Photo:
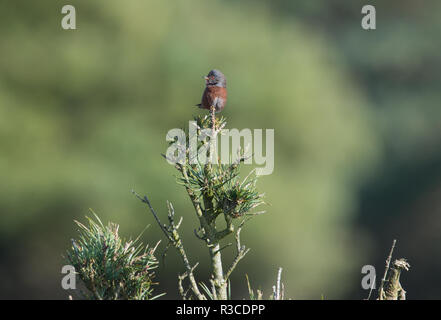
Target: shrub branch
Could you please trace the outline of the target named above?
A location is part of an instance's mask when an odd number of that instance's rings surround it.
[[[133,190],[132,189],[132,193],[140,200],[147,205],[161,229],[169,241],[178,251],[183,261],[186,271],[183,275],[179,277],[180,283],[181,288],[182,286],[182,281],[188,276],[190,283],[190,287],[193,292],[199,300],[206,300],[206,298],[200,291],[198,287],[194,276],[193,271],[197,264],[193,267],[191,266],[184,248],[182,242],[182,240],[178,232],[178,229],[182,221],[182,216],[179,223],[175,226],[174,219],[174,209],[172,205],[168,201],[168,213],[169,225],[162,224],[158,216],[152,206],[147,196],[142,197]],[[181,293],[182,296],[183,289]]]

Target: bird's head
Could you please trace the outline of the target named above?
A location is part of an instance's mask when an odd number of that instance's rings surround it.
[[[207,76],[204,77],[205,81],[206,81],[206,85],[212,85],[226,88],[226,79],[223,73],[220,71],[216,69],[214,69],[210,71]]]

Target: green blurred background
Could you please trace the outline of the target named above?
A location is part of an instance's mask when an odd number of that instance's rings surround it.
[[[377,8],[377,31],[365,31],[360,27],[362,2],[349,0],[208,1],[204,0],[53,1],[1,0],[0,11],[0,298],[67,299],[67,294],[61,287],[62,254],[76,235],[73,218],[82,221],[92,207],[104,221],[115,221],[124,236],[136,236],[150,223],[142,241],[153,244],[163,236],[150,215],[129,190],[147,194],[158,212],[165,215],[165,200],[172,201],[178,214],[183,216],[184,242],[192,261],[200,260],[198,279],[207,280],[207,253],[192,234],[197,222],[184,190],[175,183],[174,170],[159,154],[166,151],[165,133],[174,127],[186,127],[193,114],[203,113],[191,106],[199,102],[203,87],[202,75],[217,67],[228,76],[229,102],[223,113],[230,128],[275,128],[275,171],[259,180],[259,190],[266,193],[267,213],[251,221],[242,233],[242,241],[252,249],[232,278],[234,299],[246,297],[245,274],[269,296],[279,265],[284,268],[283,276],[287,296],[296,299],[361,299],[369,294],[360,287],[362,265],[375,264],[379,278],[393,238],[399,239],[395,257],[407,257],[413,269],[402,277],[409,299],[441,298],[441,72],[441,1],[367,1]],[[177,274],[183,270],[179,258],[171,249],[156,276],[160,284],[157,292],[167,292],[166,299],[177,298]],[[63,31],[60,25],[64,4],[74,5],[77,12],[77,30]],[[157,252],[162,253],[166,245],[164,240]]]

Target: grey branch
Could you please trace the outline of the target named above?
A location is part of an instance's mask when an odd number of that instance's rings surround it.
[[[237,229],[235,239],[236,237],[236,243],[237,253],[232,263],[232,264],[228,270],[225,277],[225,281],[227,281],[236,267],[242,258],[243,259],[250,249],[248,247],[248,249],[244,246],[241,245],[240,237],[240,233],[243,225],[245,223],[246,219],[244,219],[238,227]]]
[[[281,278],[282,268],[280,267],[278,271],[276,286],[275,284],[272,288],[273,292],[271,297],[275,300],[283,300],[284,298],[284,286],[282,282],[281,284]]]
[[[406,260],[402,258],[394,261],[388,274],[387,283],[384,290],[384,295],[380,297],[380,300],[406,300],[406,292],[403,288],[400,282],[400,276],[402,270],[408,271],[410,267]]]
[[[162,224],[158,216],[152,206],[147,196],[142,197],[133,190],[132,189],[132,193],[140,200],[147,205],[161,229],[169,241],[178,251],[183,261],[186,271],[184,275],[189,278],[191,288],[193,292],[199,300],[206,300],[206,297],[200,292],[196,281],[194,277],[193,271],[197,264],[193,267],[191,267],[184,248],[182,242],[181,238],[177,230],[180,225],[182,221],[182,217],[177,225],[175,225],[174,220],[174,209],[170,202],[167,203],[168,208],[168,212],[169,226]],[[182,279],[180,282],[180,290],[182,287]],[[183,289],[181,293],[182,296]]]
[[[183,299],[183,300],[187,300],[188,289],[185,292],[182,284],[183,280],[189,276],[189,272],[187,270],[184,274],[180,275],[178,275],[178,289]],[[198,261],[191,269],[191,273],[193,273],[194,269],[198,266],[199,262]]]
[[[277,294],[275,298],[276,300],[280,300],[282,299],[281,290],[281,278],[282,268],[280,267],[278,271],[277,282],[276,290],[276,294]]]
[[[386,261],[386,266],[383,278],[382,278],[379,290],[379,299],[381,300],[384,294],[384,287],[386,280],[387,274],[389,270],[393,252],[397,241],[398,240],[394,239],[393,242],[391,249]]]

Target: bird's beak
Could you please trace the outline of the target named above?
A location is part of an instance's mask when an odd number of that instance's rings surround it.
[[[204,79],[208,81],[209,78],[207,76],[203,76]]]

